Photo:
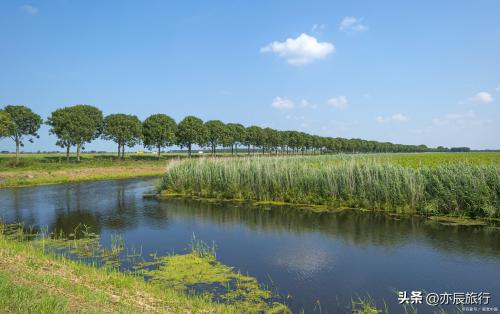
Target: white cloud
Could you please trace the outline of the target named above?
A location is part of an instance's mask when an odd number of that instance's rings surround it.
[[[342,109],[346,107],[347,107],[348,103],[347,97],[345,96],[337,96],[339,97],[334,97],[330,98],[327,102],[331,107],[338,109]]]
[[[36,15],[38,12],[38,8],[35,7],[31,5],[25,4],[27,5],[22,5],[21,8],[23,11],[31,15]]]
[[[335,52],[335,48],[334,45],[328,42],[318,42],[316,38],[303,33],[295,39],[289,38],[284,42],[274,42],[260,49],[261,53],[273,52],[286,59],[289,64],[298,65],[306,64],[314,61],[318,59],[322,59],[331,53]]]
[[[276,97],[273,101],[271,105],[273,107],[277,109],[290,109],[294,107],[294,102],[286,98]]]
[[[311,29],[312,32],[319,32],[323,31],[326,27],[326,25],[324,24],[314,24],[312,28]]]
[[[405,122],[409,120],[409,118],[404,115],[400,113],[396,113],[392,115],[387,117],[379,116],[376,117],[376,122],[380,123],[399,122]]]
[[[494,98],[493,97],[490,93],[483,91],[482,91],[471,97],[464,102],[466,103],[479,105],[482,104],[487,104],[493,102]]]
[[[299,107],[304,108],[316,109],[318,105],[314,104],[311,103],[305,99],[302,99],[299,105]]]
[[[341,22],[339,28],[342,31],[349,31],[360,32],[365,31],[369,28],[366,25],[362,24],[362,19],[354,17],[344,17]]]

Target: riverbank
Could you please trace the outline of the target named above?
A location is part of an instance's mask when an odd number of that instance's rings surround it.
[[[81,163],[74,160],[66,161],[63,156],[52,154],[31,154],[29,155],[23,155],[21,160],[17,163],[8,155],[0,155],[0,188],[67,183],[90,181],[120,179],[143,177],[161,176],[164,172],[169,161],[166,158],[159,161],[151,158],[132,156],[128,156],[123,160],[119,160],[114,156],[99,154],[92,155],[88,154],[83,155]]]
[[[0,312],[5,313],[126,313],[239,313],[246,312],[251,313],[263,310],[252,303],[226,304],[213,301],[210,294],[200,295],[186,292],[179,286],[193,284],[192,280],[200,280],[197,269],[203,269],[204,276],[215,276],[217,280],[225,279],[236,280],[246,283],[245,288],[252,292],[250,301],[262,305],[257,299],[263,295],[267,296],[268,292],[259,288],[254,278],[240,275],[233,272],[231,268],[192,252],[186,255],[175,255],[164,257],[159,262],[167,261],[171,264],[177,264],[175,272],[163,265],[157,271],[145,270],[153,280],[146,282],[142,276],[119,272],[116,268],[103,266],[99,267],[90,266],[86,263],[73,261],[62,255],[51,253],[48,248],[61,245],[75,254],[93,252],[89,248],[95,249],[96,238],[90,238],[78,244],[78,240],[65,242],[51,240],[30,242],[16,240],[0,231]],[[265,309],[265,313],[288,313],[288,308],[276,303],[271,307]],[[99,251],[107,256],[120,253],[118,246],[109,251]],[[246,296],[245,291],[235,290],[242,296]],[[162,275],[155,280],[155,274]],[[179,271],[185,275],[178,276]],[[166,285],[164,280],[172,284]]]
[[[160,176],[164,173],[166,167],[164,163],[159,163],[150,165],[139,164],[135,165],[124,165],[118,164],[104,167],[74,168],[54,170],[32,170],[4,171],[0,172],[0,188],[55,184],[91,181],[121,179]]]
[[[246,200],[256,202],[269,202],[319,206],[330,208],[357,208],[388,211],[393,213],[420,214],[428,216],[449,216],[493,219],[500,217],[500,168],[496,163],[476,161],[472,163],[465,159],[451,162],[439,161],[433,164],[436,155],[424,154],[420,155],[400,155],[378,156],[328,156],[306,157],[245,158],[226,160],[216,159],[188,160],[170,163],[159,190],[160,195],[172,195],[179,194],[204,198]],[[411,165],[401,165],[406,161],[410,161]]]

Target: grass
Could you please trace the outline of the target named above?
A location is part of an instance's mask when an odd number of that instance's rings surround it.
[[[54,237],[50,238],[29,236],[17,226],[0,225],[0,313],[234,313],[288,313],[287,307],[277,302],[271,304],[263,303],[261,295],[269,292],[261,289],[254,278],[246,276],[241,277],[255,284],[251,289],[238,293],[239,289],[228,289],[228,293],[237,293],[238,297],[232,298],[230,302],[222,302],[214,299],[211,293],[195,293],[185,288],[199,282],[192,275],[190,280],[178,276],[178,267],[171,267],[163,264],[164,260],[161,256],[162,266],[158,271],[162,275],[157,277],[152,273],[156,270],[154,263],[147,265],[143,263],[138,268],[149,272],[150,281],[145,281],[142,272],[120,272],[120,267],[114,263],[94,263],[94,258],[123,256],[123,245],[119,239],[108,249],[99,248],[99,237],[91,233],[86,237],[78,239],[75,231],[71,239]],[[200,263],[209,274],[222,274],[228,278],[239,275],[226,266],[216,262],[214,255],[211,251],[201,251],[199,241],[196,248],[190,254],[169,256],[170,259],[181,259],[191,267],[188,273],[196,274]],[[243,296],[251,290],[252,300]],[[162,280],[164,276],[169,276],[169,281]],[[171,284],[173,279],[176,285]],[[211,259],[205,260],[209,255]]]
[[[9,154],[0,154],[0,188],[23,186],[66,183],[74,182],[119,179],[138,177],[159,176],[163,174],[168,163],[167,158],[158,161],[152,156],[129,155],[122,161],[118,160],[114,155],[104,154],[84,154],[81,162],[77,162],[73,159],[67,163],[63,154],[31,154],[23,155],[19,163],[15,163],[15,159]]]
[[[500,217],[500,168],[497,162],[500,158],[500,153],[470,155],[462,154],[449,154],[450,160],[446,159],[444,154],[365,155],[351,156],[339,155],[335,156],[213,159],[186,160],[170,164],[159,188],[162,194],[181,194],[207,198],[248,200],[264,202],[282,202],[296,204],[325,205],[331,208],[347,207],[383,210],[392,212],[465,217],[481,217],[496,218]]]

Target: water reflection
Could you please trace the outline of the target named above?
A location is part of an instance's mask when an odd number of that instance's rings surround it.
[[[389,305],[395,302],[392,288],[442,289],[449,291],[478,289],[500,294],[500,271],[500,232],[498,228],[477,226],[443,226],[420,217],[394,217],[382,213],[351,211],[332,213],[315,213],[307,209],[265,206],[257,207],[246,204],[222,204],[183,199],[160,201],[141,197],[154,186],[156,180],[124,180],[10,189],[0,190],[0,217],[7,222],[22,222],[26,224],[71,233],[80,224],[87,224],[93,231],[103,235],[103,242],[110,233],[122,233],[127,243],[143,247],[145,255],[154,252],[165,253],[184,250],[193,233],[207,241],[215,241],[218,246],[218,256],[223,262],[252,275],[264,282],[273,281],[284,295],[292,294],[291,305],[294,310],[303,308],[307,311],[313,308],[316,300],[321,300],[322,307],[336,312],[345,310],[343,301],[348,302],[353,295],[367,293],[378,299],[388,300]]]

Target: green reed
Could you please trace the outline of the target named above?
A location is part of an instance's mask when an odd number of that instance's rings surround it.
[[[500,217],[500,167],[492,164],[486,165],[475,164],[463,161],[428,166],[410,167],[368,156],[340,156],[253,158],[218,159],[210,158],[183,161],[171,163],[159,187],[160,192],[171,194],[180,194],[211,198],[282,202],[299,204],[322,205],[338,208],[346,207],[387,210],[396,212],[477,217]]]

